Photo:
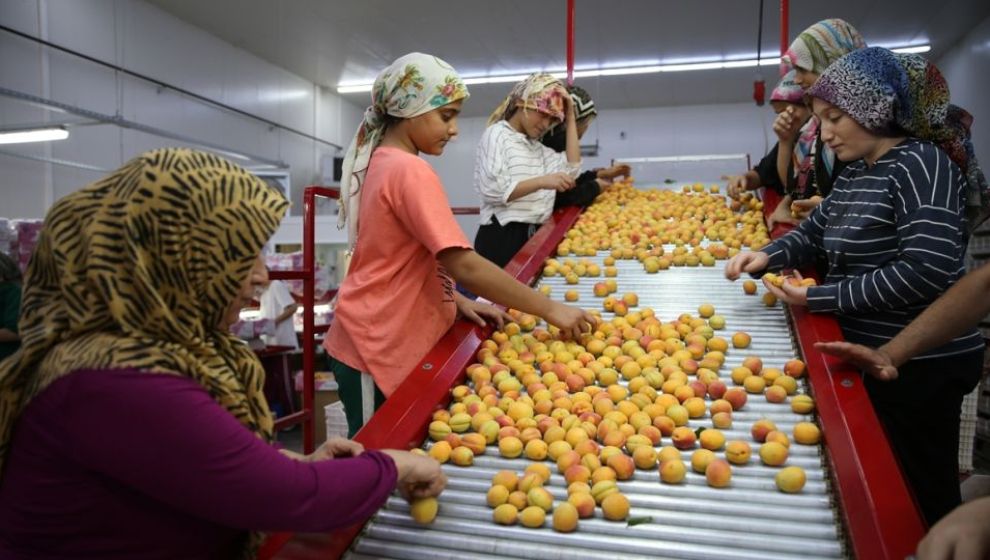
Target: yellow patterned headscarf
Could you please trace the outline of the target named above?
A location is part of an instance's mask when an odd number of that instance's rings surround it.
[[[247,346],[217,326],[251,269],[265,242],[273,235],[289,205],[284,196],[247,171],[213,155],[184,149],[162,149],[140,155],[109,175],[59,200],[49,211],[37,247],[26,272],[19,328],[22,348],[0,364],[0,476],[14,425],[29,401],[57,379],[82,368],[134,368],[150,372],[184,375],[198,381],[219,404],[260,437],[270,442],[274,423],[263,395],[264,372],[259,361]]]
[[[548,115],[560,122],[565,119],[565,110],[566,106],[564,97],[567,93],[561,81],[547,73],[536,73],[515,84],[509,94],[491,114],[487,122],[489,126],[499,121],[509,119],[516,112],[517,102],[521,102],[525,109],[534,110]]]

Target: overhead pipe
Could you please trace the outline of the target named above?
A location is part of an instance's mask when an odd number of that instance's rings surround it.
[[[567,0],[566,25],[566,48],[567,86],[573,85],[574,79],[574,10],[575,0]]]

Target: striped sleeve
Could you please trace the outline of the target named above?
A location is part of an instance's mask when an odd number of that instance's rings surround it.
[[[958,168],[951,164],[946,155],[932,146],[908,152],[893,167],[889,181],[896,223],[897,255],[882,266],[863,274],[848,277],[833,284],[808,289],[808,304],[811,311],[837,311],[843,313],[856,313],[899,309],[905,306],[932,300],[951,286],[961,268],[963,219],[960,210],[961,186]]]
[[[544,174],[548,174],[560,172],[569,172],[567,158],[565,152],[557,152],[550,148],[541,144],[543,160],[547,166]]]
[[[768,270],[775,271],[785,268],[796,268],[814,261],[815,255],[823,249],[823,236],[828,220],[828,212],[831,205],[831,197],[826,197],[811,213],[808,218],[800,223],[795,229],[764,247],[761,251],[769,256]]]
[[[510,195],[518,181],[514,181],[508,172],[503,143],[507,139],[503,128],[496,123],[486,129],[479,143],[476,155],[475,178],[475,185],[484,204],[500,206],[507,204]]]

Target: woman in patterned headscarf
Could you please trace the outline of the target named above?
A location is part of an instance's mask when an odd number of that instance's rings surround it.
[[[816,138],[809,151],[802,155],[798,167],[806,167],[806,186],[796,198],[791,208],[785,208],[776,214],[791,214],[802,219],[831,191],[832,185],[845,166],[845,162],[837,161],[834,154],[818,137],[818,120],[813,117],[797,115],[791,109],[779,115],[772,126],[779,139],[777,168],[782,180],[786,179],[788,167],[792,165],[800,139]],[[795,70],[795,84],[806,90],[814,84],[820,74],[831,64],[845,54],[864,48],[866,44],[859,32],[849,23],[840,19],[826,19],[811,26],[798,35],[782,58],[782,62]]]
[[[594,319],[584,311],[554,302],[517,281],[473,251],[452,213],[438,175],[419,154],[441,155],[448,141],[457,135],[457,118],[468,92],[453,67],[432,55],[413,53],[401,57],[380,73],[372,89],[372,102],[344,161],[347,217],[355,244],[347,275],[339,291],[335,317],[325,342],[352,434],[356,433],[388,396],[395,392],[423,357],[453,324],[457,313],[484,326],[486,318],[500,324],[508,315],[464,297],[454,289],[454,281],[491,301],[543,317],[574,337]]]
[[[575,187],[565,192],[557,193],[555,197],[554,208],[566,206],[589,206],[604,189],[611,185],[613,179],[619,176],[628,176],[631,168],[624,163],[606,168],[596,168],[581,173],[575,180]],[[597,115],[595,103],[586,90],[578,86],[567,86],[575,112],[578,137],[579,141]],[[566,151],[567,128],[559,123],[541,138],[541,143],[559,153]]]
[[[226,331],[267,276],[258,255],[289,207],[283,195],[243,169],[213,155],[181,149],[164,149],[143,154],[106,177],[58,201],[48,213],[38,246],[27,270],[20,326],[23,345],[0,369],[0,556],[132,558],[155,555],[178,558],[252,556],[263,530],[327,530],[356,522],[382,504],[397,483],[425,482],[418,492],[438,493],[444,483],[439,468],[406,452],[363,452],[360,445],[344,440],[332,440],[310,457],[278,452],[271,444],[273,421],[262,392],[264,371],[251,349]],[[427,469],[428,476],[409,478],[411,468]],[[348,454],[361,456],[331,461],[318,460]]]
[[[801,266],[821,254],[829,264],[824,284],[814,287],[774,286],[766,281],[768,289],[788,304],[808,306],[810,311],[836,313],[847,341],[874,347],[887,343],[962,276],[967,237],[965,211],[968,176],[979,175],[975,160],[965,158],[965,140],[948,124],[948,89],[938,70],[919,56],[896,54],[878,47],[853,51],[829,66],[809,91],[814,111],[822,123],[820,134],[841,160],[851,162],[836,181],[833,191],[796,230],[774,241],[759,252],[740,254],[726,266],[730,279],[744,271],[756,274]],[[865,371],[864,384],[929,525],[960,503],[957,466],[961,399],[979,382],[985,344],[975,328],[901,365],[896,379],[872,369]]]
[[[575,178],[579,175],[581,158],[574,104],[562,83],[550,74],[540,73],[531,75],[514,86],[507,97],[491,115],[476,152],[474,182],[481,198],[480,225],[474,242],[479,253],[503,268],[552,213],[556,194],[575,188]],[[566,136],[564,153],[559,153],[541,144],[540,139],[556,125],[562,126]]]

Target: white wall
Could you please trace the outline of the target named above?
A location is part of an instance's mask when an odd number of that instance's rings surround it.
[[[975,151],[985,173],[990,175],[990,18],[986,18],[972,29],[962,40],[939,59],[936,63],[949,85],[952,102],[968,110],[974,117],[974,122],[971,130]]]
[[[233,46],[150,5],[136,0],[0,0],[0,21],[13,28],[184,89],[339,145],[347,145],[363,110],[319,86]],[[337,153],[332,147],[234,113],[227,112],[135,78],[117,75],[114,71],[79,58],[42,47],[25,39],[0,31],[0,86],[105,114],[119,114],[123,118],[244,153],[290,164],[295,214],[301,213],[302,187],[318,181],[320,157]],[[105,174],[101,173],[0,155],[0,217],[41,218],[52,201]],[[152,148],[179,145],[183,142],[109,125],[74,127],[68,141],[4,147],[11,151],[84,163],[112,170],[138,153]],[[78,121],[80,117],[49,112],[0,96],[0,125],[7,126],[53,121]],[[250,167],[250,162],[230,158],[237,163]]]
[[[582,140],[582,144],[599,143],[599,156],[584,158],[584,168],[607,166],[615,158],[748,153],[754,166],[775,142],[771,128],[773,113],[769,106],[758,107],[753,103],[636,109],[611,109],[599,107],[599,115]],[[476,146],[485,127],[487,117],[459,119],[459,136],[447,146],[444,154],[438,158],[427,158],[437,171],[444,183],[452,206],[477,206],[479,201],[472,182]],[[472,241],[477,230],[478,216],[462,216],[458,220]],[[745,172],[744,162],[740,165],[728,165],[717,174]],[[698,180],[712,180],[707,176]]]

